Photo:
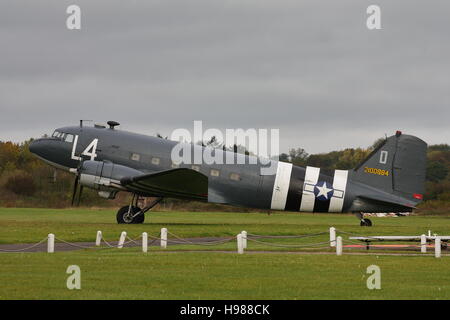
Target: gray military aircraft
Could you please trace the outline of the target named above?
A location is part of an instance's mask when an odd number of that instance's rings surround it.
[[[411,212],[423,198],[425,178],[427,144],[419,138],[396,131],[396,135],[387,138],[363,161],[354,169],[328,171],[310,166],[303,168],[289,163],[272,160],[270,164],[275,166],[277,173],[268,175],[260,173],[263,164],[237,161],[232,164],[206,164],[196,165],[172,162],[171,151],[178,142],[115,129],[120,123],[108,121],[109,128],[101,125],[85,126],[81,120],[80,125],[56,129],[51,137],[34,140],[30,145],[30,151],[54,167],[72,172],[76,175],[72,200],[73,205],[78,193],[78,204],[84,186],[97,190],[101,197],[113,199],[120,190],[133,194],[131,202],[117,211],[117,223],[143,223],[146,212],[165,197],[195,200],[252,208],[309,212],[355,213],[362,226],[371,226],[372,222],[364,217],[364,213],[377,212]],[[220,156],[243,157],[246,161],[251,157],[215,148],[214,153]],[[139,197],[153,197],[153,201],[141,209],[138,204]],[[203,150],[203,146],[191,144],[191,151]]]

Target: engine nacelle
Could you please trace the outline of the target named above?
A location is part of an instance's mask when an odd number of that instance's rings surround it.
[[[143,174],[143,172],[122,165],[118,165],[108,161],[99,161],[89,160],[83,162],[80,172],[80,183],[84,186],[97,190],[109,192],[116,191],[120,186],[120,180],[125,177],[133,176]]]

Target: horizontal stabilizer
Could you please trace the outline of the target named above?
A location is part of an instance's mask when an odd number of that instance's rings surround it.
[[[402,207],[410,209],[416,209],[415,204],[411,202],[407,202],[404,198],[397,197],[393,197],[385,196],[387,197],[382,197],[379,195],[373,197],[369,196],[360,196],[358,197],[367,200],[371,202],[382,202],[390,205]]]
[[[410,212],[415,208],[414,203],[407,201],[403,198],[393,195],[392,194],[392,198],[388,193],[384,196],[379,194],[375,196],[358,196],[353,202],[353,206],[357,207],[364,208],[357,211],[370,212]]]

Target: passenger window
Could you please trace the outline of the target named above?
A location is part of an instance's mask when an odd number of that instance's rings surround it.
[[[158,165],[160,164],[160,158],[154,157],[153,157],[151,162],[153,163],[151,164]]]
[[[230,179],[236,181],[240,181],[241,179],[239,174],[235,173],[231,173],[230,175]]]
[[[58,131],[54,131],[54,134],[53,132],[52,137],[56,137],[54,138],[58,137],[60,133]]]
[[[71,134],[67,134],[65,138],[65,142],[72,143],[74,140],[74,136]]]
[[[219,170],[213,169],[211,169],[210,174],[210,175],[214,177],[218,177],[220,174]]]
[[[131,160],[136,161],[140,161],[140,155],[136,153],[132,153],[131,156]]]

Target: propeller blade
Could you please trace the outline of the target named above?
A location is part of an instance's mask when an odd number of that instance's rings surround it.
[[[79,179],[77,175],[75,178],[73,190],[71,205],[74,206],[76,194],[77,194],[78,185]]]
[[[81,205],[80,204],[82,194],[84,186],[83,188],[83,185],[80,185],[80,187],[78,195],[77,206]]]

